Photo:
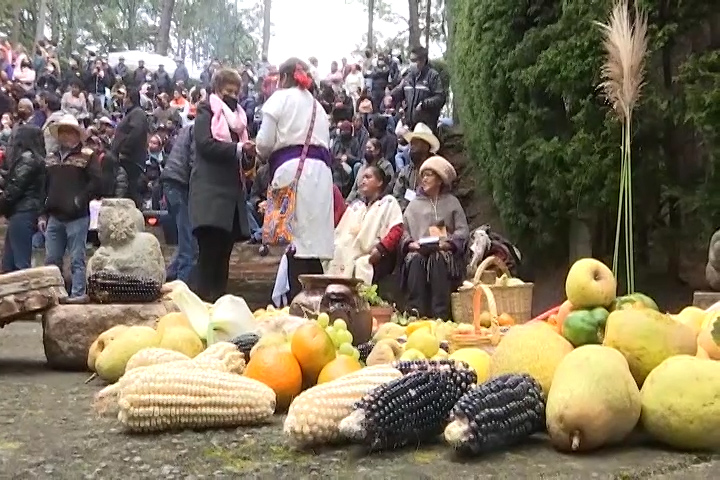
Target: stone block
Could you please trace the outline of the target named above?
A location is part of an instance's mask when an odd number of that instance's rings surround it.
[[[154,326],[157,319],[177,309],[172,302],[165,301],[146,304],[115,304],[105,305],[95,304],[73,305],[59,305],[44,313],[43,318],[43,341],[46,358],[50,367],[63,370],[86,370],[89,347],[99,334],[116,325],[124,324],[130,326],[139,325]]]
[[[693,297],[693,306],[703,309],[707,309],[714,304],[720,301],[720,292],[708,291],[695,291]]]
[[[142,213],[137,209],[132,201],[125,199],[103,199],[98,218],[98,235],[101,245],[89,260],[87,266],[87,276],[102,270],[108,270],[151,280],[161,283],[165,283],[165,264],[160,243],[156,236],[144,231],[144,221]]]

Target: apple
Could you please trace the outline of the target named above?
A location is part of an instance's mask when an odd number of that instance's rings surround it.
[[[616,297],[617,283],[612,271],[604,263],[592,258],[583,258],[575,262],[571,267],[566,278],[565,288],[567,299],[574,308],[579,309],[610,305]]]

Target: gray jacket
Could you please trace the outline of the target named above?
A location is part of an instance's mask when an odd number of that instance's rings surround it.
[[[161,182],[170,181],[175,182],[185,187],[189,187],[190,177],[191,172],[194,161],[196,149],[193,133],[193,126],[189,125],[184,127],[180,130],[170,153],[165,162],[165,166],[160,176]]]

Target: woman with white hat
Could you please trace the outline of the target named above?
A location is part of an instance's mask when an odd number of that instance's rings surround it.
[[[407,307],[408,311],[416,310],[422,317],[450,319],[450,295],[461,284],[465,268],[464,262],[466,245],[469,235],[469,228],[464,211],[458,199],[449,192],[456,177],[455,169],[447,160],[439,156],[433,156],[423,162],[418,171],[420,182],[415,196],[409,203],[404,213],[405,237],[401,245],[401,251],[404,259],[401,271],[401,281],[403,289],[408,295]]]
[[[420,178],[418,174],[418,170],[422,163],[434,154],[438,152],[440,148],[440,142],[429,127],[422,123],[417,123],[413,131],[404,132],[406,133],[402,136],[409,145],[409,151],[410,163],[401,168],[397,175],[393,191],[393,195],[399,203],[401,208],[405,209],[411,200],[415,198],[415,192],[420,184]]]

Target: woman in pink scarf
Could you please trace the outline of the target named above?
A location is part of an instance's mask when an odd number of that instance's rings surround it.
[[[214,74],[211,84],[211,92],[207,101],[199,103],[193,130],[196,152],[193,158],[189,190],[189,209],[190,221],[199,249],[195,290],[204,301],[213,302],[225,293],[227,288],[229,260],[235,241],[246,239],[250,236],[246,205],[246,194],[244,186],[243,169],[251,168],[245,154],[255,146],[248,140],[246,114],[237,104],[241,85],[241,78],[237,71],[223,68]]]

